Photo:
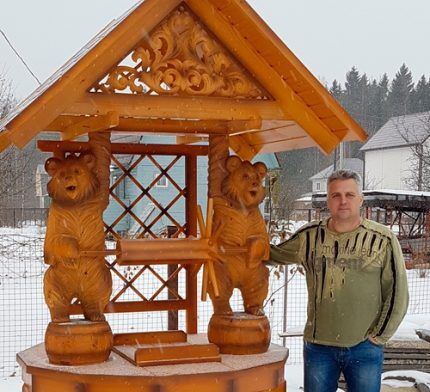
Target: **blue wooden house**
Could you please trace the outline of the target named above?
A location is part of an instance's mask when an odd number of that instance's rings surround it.
[[[146,225],[151,225],[151,230],[154,234],[158,234],[169,226],[175,225],[172,218],[183,226],[184,222],[185,201],[183,197],[178,197],[180,190],[185,187],[185,161],[183,157],[174,162],[176,156],[156,156],[156,162],[164,169],[173,163],[168,172],[168,176],[162,175],[159,167],[149,157],[145,157],[129,172],[143,188],[148,188],[156,180],[149,191],[149,195],[143,195],[142,191],[132,178],[124,174],[124,168],[131,168],[135,163],[137,156],[121,156],[121,168],[114,164],[111,167],[111,184],[117,184],[112,191],[116,197],[111,196],[110,204],[104,215],[104,220],[110,226],[118,219],[125,206],[131,206],[132,214],[127,214],[114,225],[116,231],[133,238],[142,233],[142,225],[133,216],[137,217]],[[197,186],[198,190],[197,201],[205,213],[207,202],[208,161],[206,156],[198,156]],[[260,161],[266,164],[269,171],[279,169],[279,164],[275,154],[270,153],[256,155],[252,162]],[[144,136],[135,141],[147,144],[176,144],[175,137]],[[160,206],[165,207],[169,206],[173,202],[173,206],[169,210],[169,216],[163,215],[154,224],[150,224],[160,214]],[[263,213],[264,202],[261,207]],[[135,202],[137,198],[141,199],[136,203]],[[126,138],[129,143],[130,138]]]

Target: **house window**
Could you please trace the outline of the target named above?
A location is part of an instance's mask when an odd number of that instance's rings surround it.
[[[321,185],[320,182],[316,182],[316,189],[317,191],[321,190],[320,185]]]
[[[155,187],[162,188],[167,188],[168,186],[168,182],[167,177],[163,176],[159,178],[155,185]],[[155,173],[154,176],[154,180],[159,174],[159,173]]]
[[[125,181],[126,181],[124,177],[121,182],[115,187],[113,191],[115,195],[119,197],[121,199],[125,199],[126,193]],[[112,177],[112,184],[113,184],[117,181],[120,176],[119,174],[114,174]]]

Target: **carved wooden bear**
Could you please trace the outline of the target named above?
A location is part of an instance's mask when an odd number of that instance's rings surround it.
[[[102,215],[104,208],[104,202],[100,195],[99,182],[95,173],[96,165],[96,158],[91,154],[81,154],[80,156],[70,155],[66,159],[51,158],[46,161],[45,168],[48,174],[52,177],[48,184],[48,192],[52,200],[48,218],[44,250],[45,263],[50,265],[44,276],[44,290],[45,300],[50,310],[52,321],[61,322],[69,320],[69,305],[74,298],[79,299],[82,306],[85,319],[93,321],[105,321],[103,310],[109,301],[112,289],[112,278],[103,256],[80,257],[80,251],[102,251],[105,247],[104,243],[105,239]]]
[[[219,286],[220,296],[216,299],[211,286],[209,292],[214,308],[214,314],[228,314],[232,313],[229,301],[235,287],[240,290],[243,298],[245,313],[257,315],[264,315],[263,304],[268,292],[268,270],[261,260],[268,258],[269,250],[269,240],[264,220],[258,207],[265,197],[265,191],[262,182],[267,172],[266,166],[261,162],[252,164],[248,161],[242,161],[238,156],[230,156],[226,161],[226,168],[228,173],[221,186],[222,198],[216,198],[214,205],[214,233],[220,233],[218,243],[219,250],[218,259],[214,264],[217,279]],[[227,250],[240,248],[245,251],[234,253]],[[226,252],[221,251],[226,248]]]

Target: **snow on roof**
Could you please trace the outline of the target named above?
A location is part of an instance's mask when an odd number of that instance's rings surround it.
[[[364,190],[363,192],[364,194],[381,193],[393,195],[406,196],[417,196],[430,197],[430,192],[421,191],[405,190],[385,189],[379,189],[377,190]]]
[[[358,173],[361,177],[363,174],[363,161],[357,158],[345,158],[343,164],[343,169],[351,170]],[[326,179],[333,173],[334,169],[334,165],[330,165],[330,166],[326,168],[309,178],[310,182],[311,181],[319,179]]]
[[[390,118],[359,150],[364,151],[400,147],[421,143],[430,136],[430,112],[421,112],[423,113],[418,113]]]

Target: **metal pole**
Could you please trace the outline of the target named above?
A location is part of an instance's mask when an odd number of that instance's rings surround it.
[[[284,311],[283,328],[283,332],[286,332],[287,328],[287,321],[288,301],[287,303],[288,297],[288,279],[289,271],[288,266],[285,266],[284,277]],[[283,337],[283,347],[286,347],[286,337]]]

